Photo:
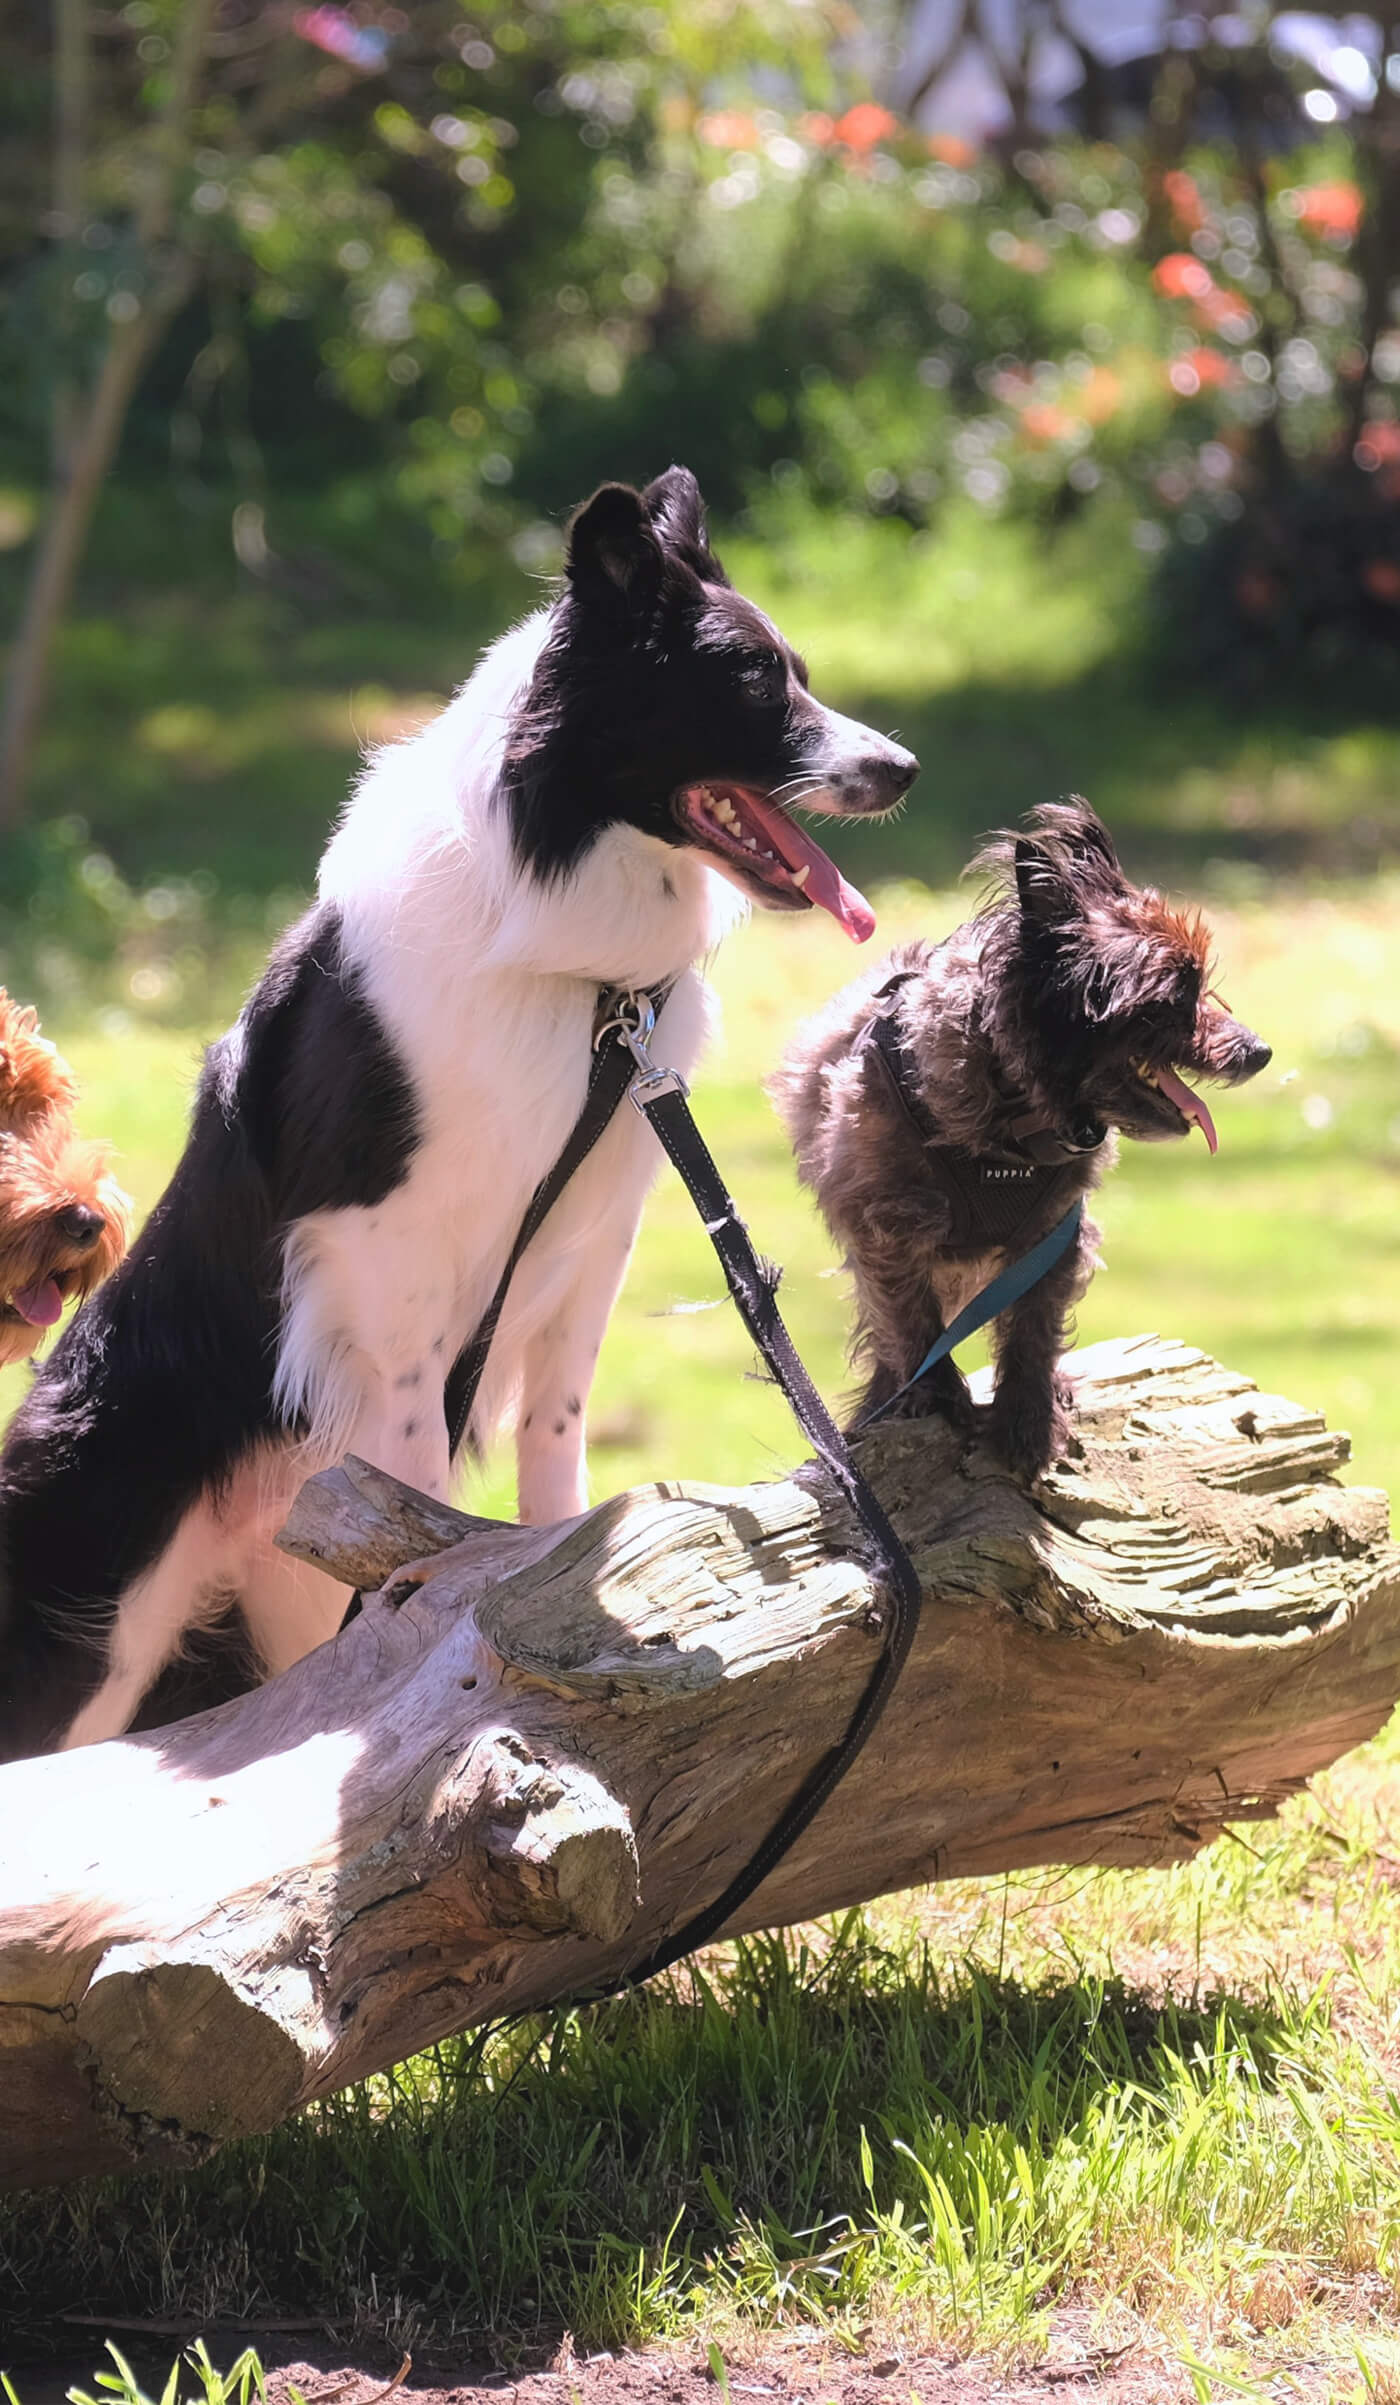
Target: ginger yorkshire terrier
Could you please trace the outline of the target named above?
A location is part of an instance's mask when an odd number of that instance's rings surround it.
[[[0,1367],[30,1356],[71,1298],[83,1299],[117,1266],[127,1246],[130,1202],[107,1171],[105,1149],[78,1137],[71,1122],[77,1091],[70,1071],[50,1043],[39,1035],[36,1012],[13,1001],[0,987]]]
[[[944,1330],[1005,1266],[1020,1260],[1090,1194],[1116,1159],[1116,1132],[1144,1142],[1182,1137],[1197,1125],[1214,1155],[1218,1144],[1211,1114],[1182,1071],[1234,1086],[1266,1066],[1271,1050],[1212,994],[1209,934],[1199,914],[1180,912],[1125,878],[1106,828],[1078,797],[1030,813],[1024,834],[994,836],[972,866],[998,879],[984,910],[938,945],[905,945],[843,992],[800,1030],[769,1088],[793,1138],[799,1167],[852,1271],[858,1313],[853,1352],[867,1379],[856,1422],[887,1406],[902,1417],[941,1411],[970,1434],[975,1418],[966,1380],[947,1357],[905,1389]],[[1071,1385],[1057,1370],[1072,1305],[1086,1290],[1097,1262],[1098,1229],[1084,1215],[1057,1262],[995,1321],[996,1383],[984,1433],[1013,1470],[1031,1479],[1063,1453],[1070,1434]]]

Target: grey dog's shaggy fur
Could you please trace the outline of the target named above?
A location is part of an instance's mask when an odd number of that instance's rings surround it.
[[[794,1143],[799,1167],[852,1271],[858,1312],[852,1353],[867,1377],[856,1418],[894,1398],[949,1321],[1007,1264],[1045,1236],[1075,1200],[1090,1194],[1116,1159],[1116,1132],[1145,1141],[1185,1136],[1194,1119],[1215,1140],[1208,1113],[1177,1075],[1184,1069],[1230,1085],[1254,1076],[1272,1056],[1210,991],[1209,933],[1197,914],[1183,914],[1125,878],[1108,834],[1089,805],[1076,798],[1032,812],[1024,834],[995,836],[972,865],[998,880],[988,905],[939,945],[905,945],[848,987],[800,1030],[769,1087]],[[1057,1370],[1070,1312],[1096,1268],[1099,1231],[1085,1215],[1076,1242],[995,1328],[996,1387],[985,1434],[1014,1469],[1032,1478],[1064,1451],[1070,1431],[1068,1383]],[[903,1415],[940,1410],[970,1432],[974,1411],[963,1375],[946,1359],[895,1407]],[[1008,1176],[1020,1180],[1027,1205],[1010,1241],[1004,1209],[980,1229],[957,1194]],[[916,1113],[937,1139],[922,1137],[870,1035],[879,1012],[894,1012]]]

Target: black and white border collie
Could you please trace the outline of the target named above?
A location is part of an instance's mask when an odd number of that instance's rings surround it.
[[[444,1379],[490,1298],[527,1202],[582,1108],[599,987],[675,981],[657,1032],[658,1058],[688,1071],[707,1031],[707,990],[694,967],[751,902],[794,912],[822,905],[859,941],[874,916],[788,810],[864,815],[890,810],[917,773],[911,754],[813,699],[803,664],[764,614],[732,589],[708,544],[701,498],[691,474],[675,467],[643,491],[605,486],[572,522],[561,596],[498,643],[437,721],[371,762],[324,854],[316,907],[281,943],[237,1024],[208,1053],[184,1157],[126,1262],[78,1315],[38,1375],[0,1456],[0,1760],[154,1724],[288,1666],[339,1626],[346,1590],[273,1548],[292,1494],[310,1471],[351,1449],[433,1496],[449,1489]],[[521,1518],[554,1523],[585,1508],[584,1403],[660,1151],[637,1113],[621,1110],[518,1269],[472,1421],[477,1443],[515,1409]]]

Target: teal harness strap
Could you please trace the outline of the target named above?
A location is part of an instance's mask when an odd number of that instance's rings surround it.
[[[1064,1255],[1078,1235],[1084,1212],[1083,1199],[1077,1200],[1051,1232],[1017,1261],[1005,1268],[963,1309],[932,1346],[911,1377],[890,1397],[861,1420],[861,1429],[878,1421],[924,1376],[959,1345],[1028,1293]]]

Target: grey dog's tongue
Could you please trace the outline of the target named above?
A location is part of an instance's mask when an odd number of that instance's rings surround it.
[[[1154,1073],[1155,1081],[1188,1122],[1200,1126],[1212,1156],[1218,1151],[1218,1138],[1211,1113],[1203,1098],[1192,1089],[1172,1069],[1161,1069]]]
[[[61,1290],[56,1279],[51,1276],[13,1294],[13,1306],[29,1324],[48,1328],[56,1323],[61,1314],[63,1301]]]

